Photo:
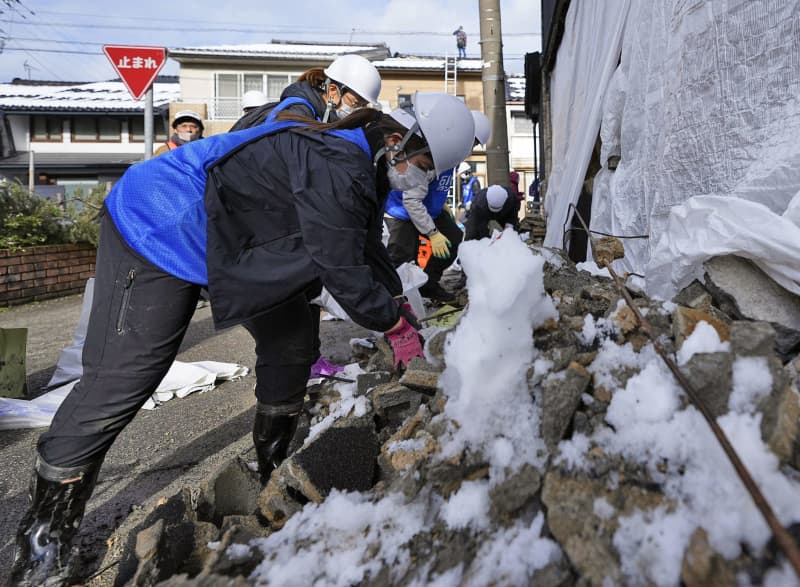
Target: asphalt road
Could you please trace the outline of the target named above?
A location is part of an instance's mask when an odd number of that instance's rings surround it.
[[[255,380],[253,372],[238,381],[224,382],[211,392],[190,394],[187,398],[170,400],[155,410],[141,412],[121,434],[107,455],[79,535],[82,552],[91,551],[96,554],[82,571],[84,578],[98,571],[112,542],[121,539],[114,530],[131,526],[130,517],[140,516],[162,497],[175,495],[183,486],[199,483],[213,471],[249,449],[255,399],[252,390]],[[33,394],[49,381],[61,350],[70,344],[80,313],[82,295],[0,310],[0,327],[28,329],[27,369],[29,389]],[[6,584],[13,555],[15,526],[27,506],[27,490],[38,436],[43,429],[0,431],[0,584]],[[243,364],[253,369],[255,359],[251,338],[241,326],[215,332],[209,307],[196,311],[178,357],[179,361],[211,360]],[[323,321],[321,327],[322,351],[328,358],[346,363],[350,356],[349,338],[365,336],[369,333],[349,322]],[[114,585],[115,571],[113,567],[86,584],[93,585]]]

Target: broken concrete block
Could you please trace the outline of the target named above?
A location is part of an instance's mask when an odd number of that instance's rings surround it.
[[[380,385],[371,390],[368,395],[377,414],[380,418],[382,426],[400,425],[407,418],[415,413],[421,404],[421,395],[418,391],[414,391],[399,383],[395,382]]]
[[[776,351],[786,357],[800,342],[800,297],[781,287],[749,260],[731,255],[711,258],[704,263],[706,286],[719,307],[729,315],[741,319],[769,322],[776,329]]]
[[[526,463],[521,469],[513,474],[504,481],[490,490],[490,514],[493,519],[510,518],[523,507],[532,502],[541,488],[542,478],[540,473],[531,465]]]
[[[696,353],[686,364],[682,366],[681,370],[710,412],[716,418],[729,412],[728,403],[732,389],[733,355],[726,352],[716,353]]]
[[[391,381],[392,375],[390,371],[372,371],[357,375],[356,380],[356,395],[359,396],[366,395],[368,391],[377,386]]]
[[[785,379],[776,390],[774,386],[772,393],[761,401],[758,408],[763,415],[761,423],[761,432],[763,440],[783,463],[788,463],[796,468],[800,468],[800,395],[793,384],[787,384]]]
[[[204,514],[208,519],[217,520],[230,515],[250,515],[256,510],[258,497],[261,490],[260,482],[257,475],[249,469],[245,462],[235,459],[215,471],[202,487],[202,493],[206,508]]]
[[[592,253],[596,263],[601,268],[606,267],[612,263],[616,259],[624,258],[624,248],[621,240],[615,237],[604,237],[597,239],[592,242]]]
[[[548,448],[552,450],[562,438],[567,429],[580,402],[581,396],[591,380],[591,376],[585,368],[576,362],[571,362],[567,369],[547,379],[542,385],[542,391],[541,404],[542,408],[541,419],[541,434]]]
[[[362,416],[349,416],[336,421],[331,427],[323,431],[289,459],[288,466],[296,483],[291,486],[310,500],[318,502],[333,489],[348,491],[365,491],[372,487],[376,471],[376,461],[379,451],[379,447],[372,412]]]
[[[770,357],[774,356],[775,339],[776,337],[775,329],[767,322],[734,321],[731,326],[731,351],[737,356],[755,356]]]
[[[301,510],[305,501],[302,503],[289,493],[289,487],[285,477],[290,458],[286,460],[272,475],[269,481],[259,496],[258,502],[259,510],[273,529],[277,530],[283,527],[288,519]]]
[[[429,395],[434,395],[438,386],[438,379],[443,369],[434,366],[419,358],[413,358],[399,381],[402,385]]]
[[[690,284],[678,293],[672,300],[676,304],[686,307],[706,312],[712,307],[713,298],[706,288],[697,280],[693,280]]]

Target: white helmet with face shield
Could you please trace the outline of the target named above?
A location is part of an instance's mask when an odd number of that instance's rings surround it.
[[[401,153],[412,134],[420,135],[428,144],[424,152],[429,152],[434,163],[436,175],[440,175],[446,170],[454,167],[471,154],[475,138],[474,122],[471,112],[461,100],[449,94],[432,92],[417,92],[413,102],[413,109],[400,108],[392,111],[389,115],[409,130],[402,141],[390,150]],[[396,155],[389,163],[396,162]],[[406,152],[405,157],[411,155]]]
[[[485,146],[488,142],[491,135],[491,125],[487,116],[483,113],[476,110],[471,110],[475,126],[475,137],[478,143]]]

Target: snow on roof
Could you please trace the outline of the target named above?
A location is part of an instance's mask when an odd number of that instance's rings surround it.
[[[0,110],[15,111],[144,111],[145,100],[135,101],[121,81],[82,83],[72,85],[47,85],[40,82],[35,84],[0,84]],[[158,83],[153,83],[154,95],[154,107],[165,106],[180,98],[180,87],[178,83]]]
[[[371,62],[380,70],[385,69],[418,69],[441,70],[445,70],[445,57],[431,56],[422,56],[406,55],[402,56],[391,57],[383,60],[375,60]],[[482,70],[482,59],[460,59],[457,63],[457,71],[464,70],[474,72]]]
[[[277,57],[285,59],[334,58],[343,54],[380,51],[388,53],[388,49],[384,44],[370,45],[320,44],[286,43],[264,43],[260,44],[226,45],[169,48],[170,57],[228,56]]]

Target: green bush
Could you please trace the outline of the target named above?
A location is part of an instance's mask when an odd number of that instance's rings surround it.
[[[0,249],[17,249],[34,246],[86,242],[97,245],[99,233],[99,222],[98,217],[106,191],[105,186],[96,186],[85,198],[80,191],[65,208],[52,200],[32,195],[19,183],[8,182],[0,184]]]
[[[85,197],[82,190],[78,189],[67,207],[67,215],[70,219],[68,237],[70,242],[76,243],[81,242],[86,242],[97,246],[99,241],[99,216],[103,206],[103,202],[107,194],[107,188],[103,185],[97,185]]]

